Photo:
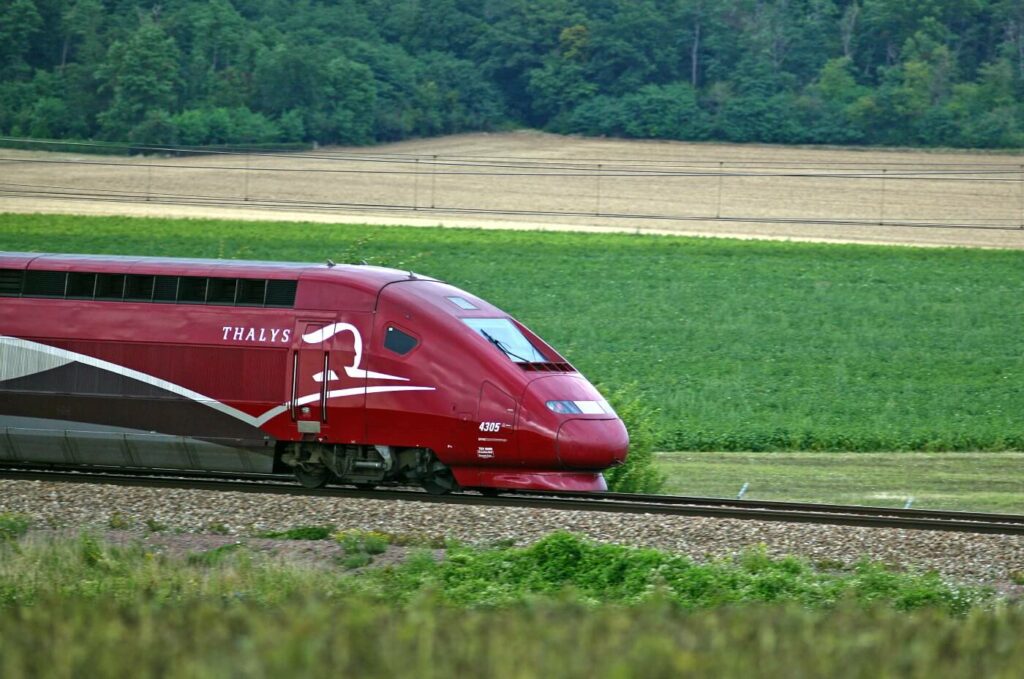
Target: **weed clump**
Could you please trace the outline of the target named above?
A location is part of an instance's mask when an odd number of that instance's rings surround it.
[[[187,558],[187,564],[195,566],[214,566],[223,563],[226,558],[245,549],[243,544],[239,542],[226,544],[209,550],[189,554]]]
[[[132,527],[132,520],[119,512],[113,512],[108,520],[108,527],[114,530],[125,530]]]
[[[763,547],[752,548],[737,558],[699,563],[682,556],[652,549],[593,543],[565,532],[551,535],[526,548],[492,549],[457,548],[450,551],[447,559],[436,566],[430,578],[439,585],[439,596],[452,604],[470,606],[510,605],[538,596],[569,595],[586,603],[616,602],[634,604],[657,597],[683,609],[703,609],[745,603],[793,603],[814,608],[829,608],[847,601],[866,606],[886,603],[901,611],[931,606],[958,615],[995,596],[988,590],[952,585],[935,573],[899,572],[877,563],[863,562],[844,572],[820,572],[809,563],[793,557],[770,558]]]
[[[346,555],[341,564],[348,569],[358,568],[371,564],[374,556],[384,553],[391,541],[390,535],[374,531],[354,531],[342,531],[335,534],[334,538],[344,549]]]
[[[0,513],[0,543],[7,541],[13,541],[25,535],[30,527],[30,520],[25,516],[21,514],[11,513]]]
[[[315,541],[328,539],[335,533],[336,529],[334,526],[301,526],[281,531],[267,531],[257,534],[257,537],[264,538],[291,540],[308,540]]]

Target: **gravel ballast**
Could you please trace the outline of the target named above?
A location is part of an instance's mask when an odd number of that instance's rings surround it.
[[[38,527],[108,529],[113,525],[145,529],[147,521],[190,534],[225,532],[235,538],[252,536],[261,532],[313,525],[332,525],[344,530],[371,530],[423,538],[446,537],[478,546],[501,542],[527,545],[557,530],[567,530],[601,542],[657,548],[689,556],[697,561],[735,556],[761,544],[772,557],[791,555],[835,567],[867,559],[903,569],[934,570],[955,581],[989,584],[1018,596],[1022,588],[1013,582],[1024,574],[1024,537],[915,530],[784,523],[750,520],[456,505],[423,502],[278,495],[31,481],[0,480],[0,511],[27,514]]]

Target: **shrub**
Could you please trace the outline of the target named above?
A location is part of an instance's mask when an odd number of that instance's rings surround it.
[[[610,402],[625,424],[630,436],[629,452],[625,464],[606,470],[605,475],[610,490],[617,492],[656,493],[661,491],[665,482],[665,475],[656,468],[653,455],[655,445],[661,436],[656,423],[659,412],[640,395],[639,390],[634,383],[606,391]]]

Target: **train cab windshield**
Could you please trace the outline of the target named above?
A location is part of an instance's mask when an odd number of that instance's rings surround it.
[[[549,360],[531,343],[508,318],[463,318],[462,321],[499,349],[511,360],[518,363],[541,363]]]

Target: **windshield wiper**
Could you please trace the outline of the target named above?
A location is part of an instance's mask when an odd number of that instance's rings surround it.
[[[497,347],[510,358],[514,360],[518,359],[520,362],[529,363],[532,361],[516,354],[506,347],[505,344],[491,335],[486,331],[482,329],[478,331],[489,341]]]

